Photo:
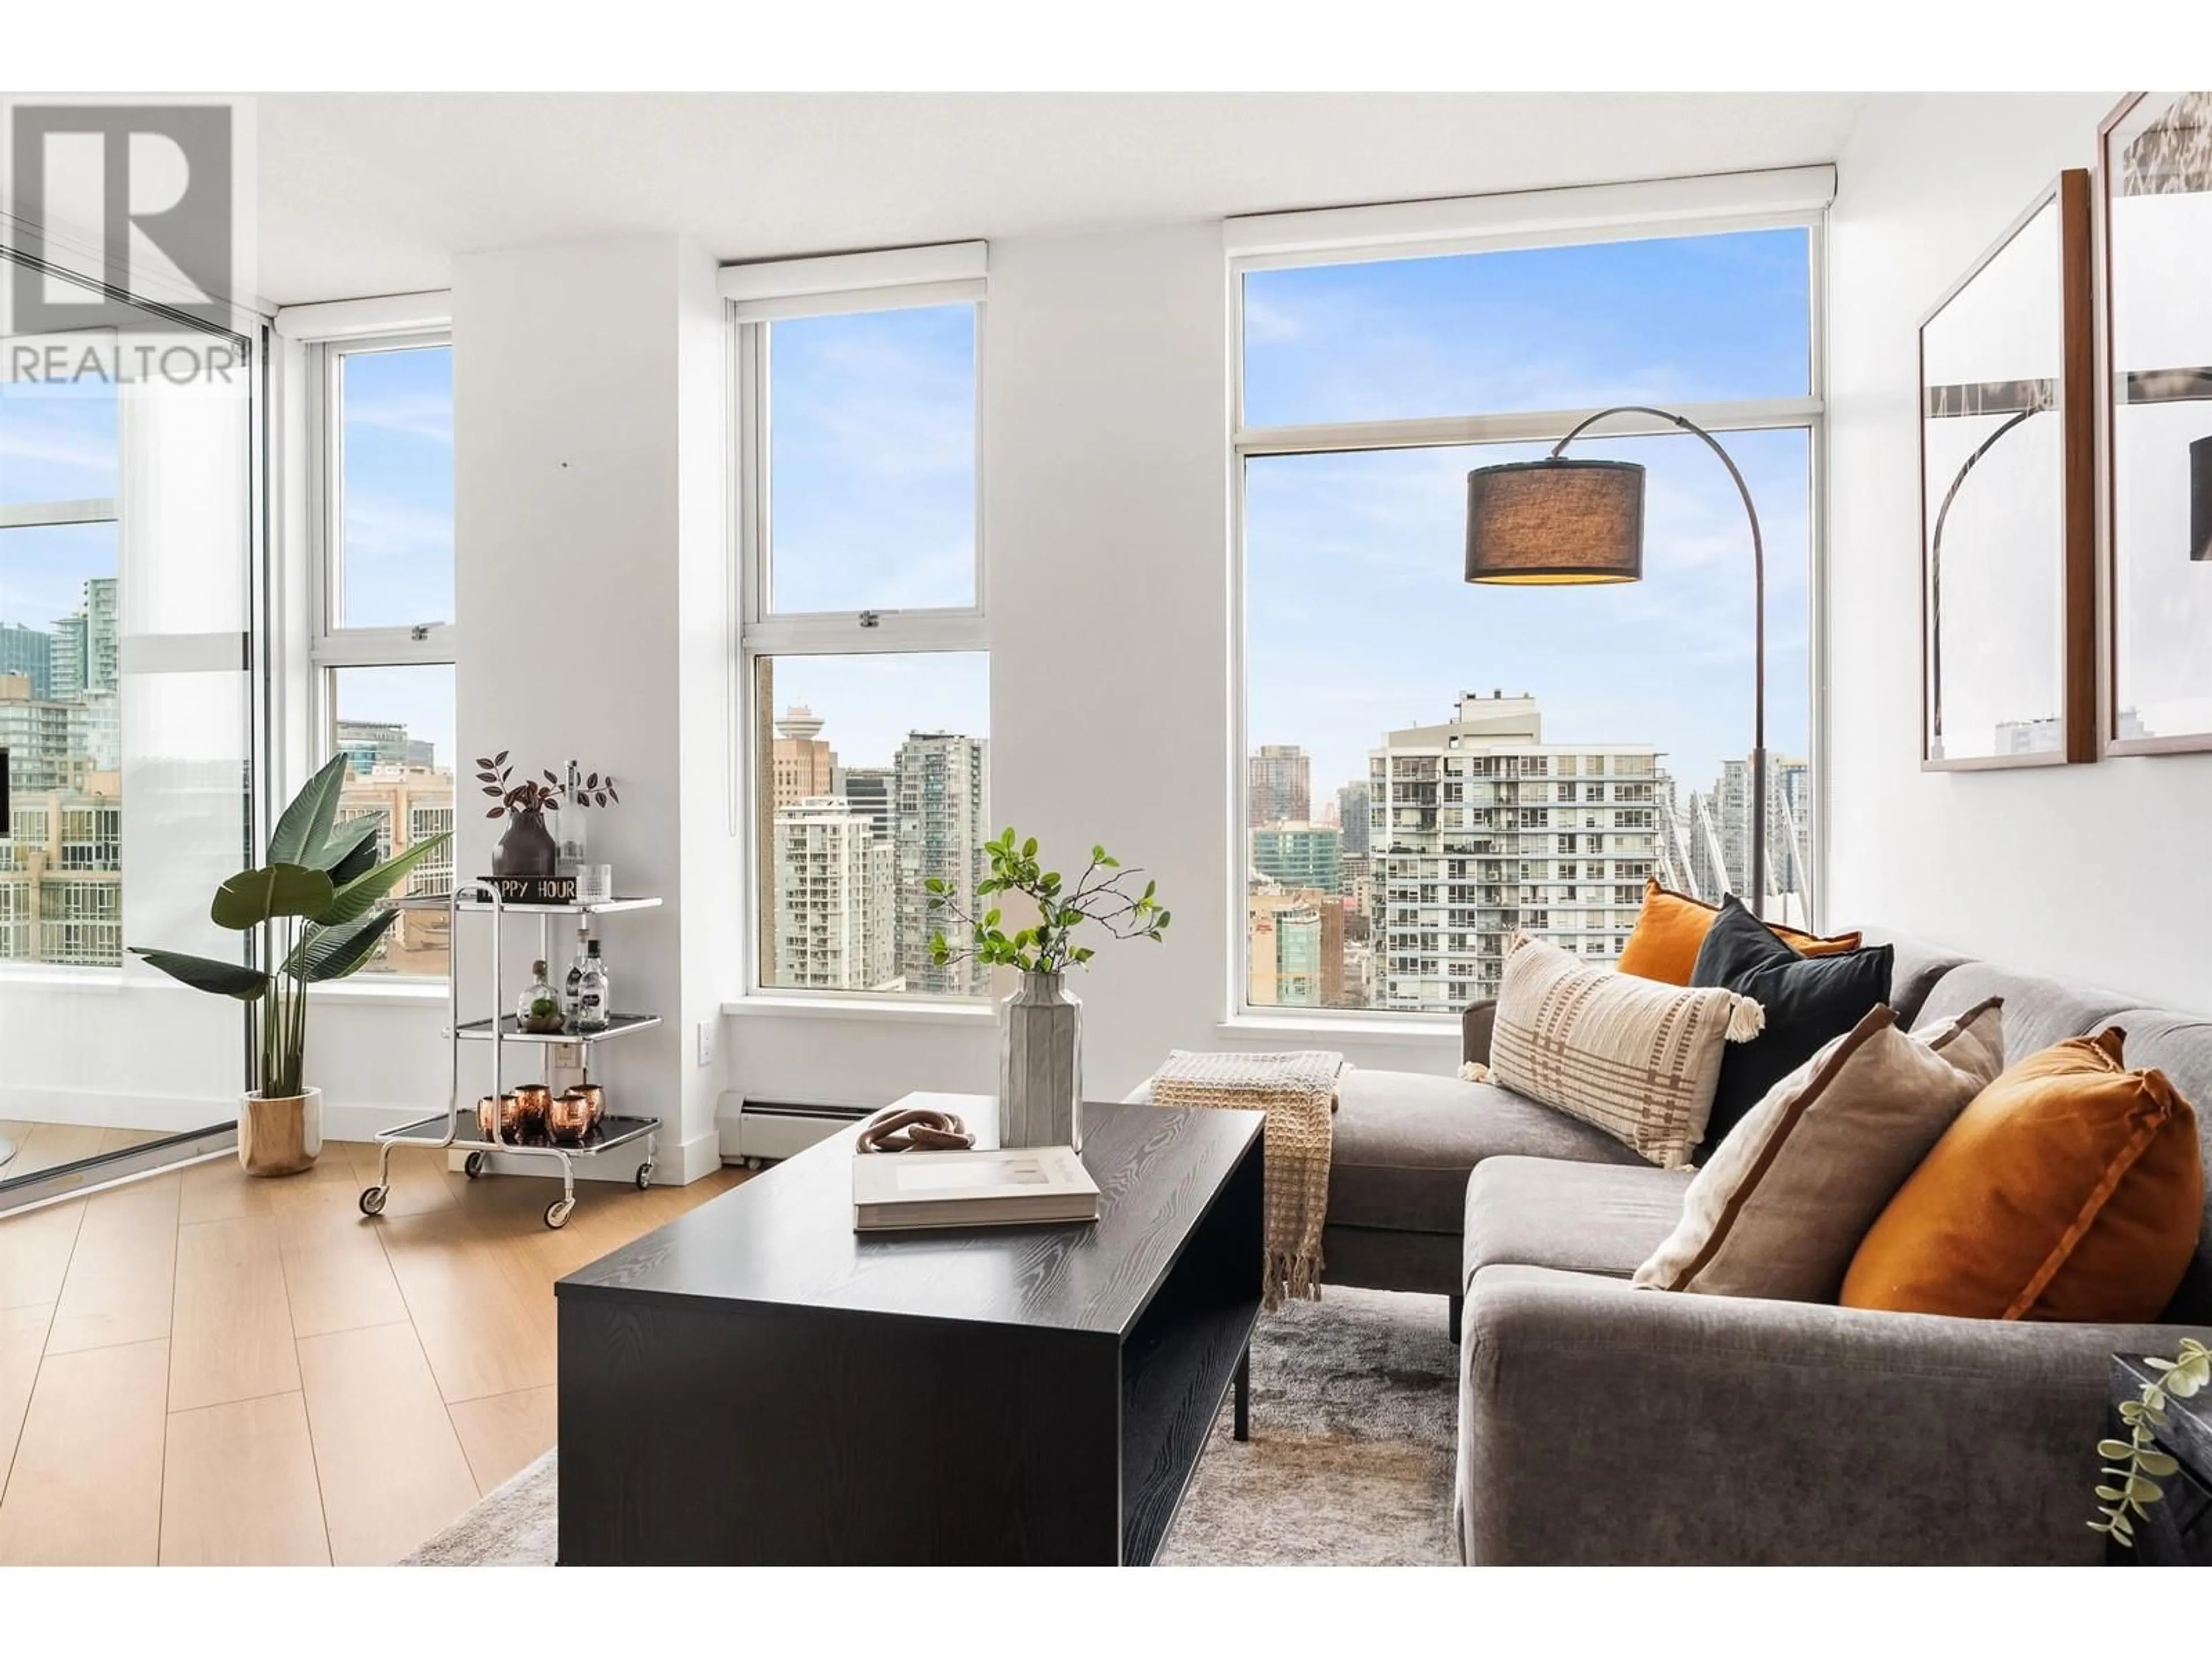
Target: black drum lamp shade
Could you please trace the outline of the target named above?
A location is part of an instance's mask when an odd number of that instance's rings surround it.
[[[1642,579],[1645,469],[1638,464],[1614,460],[1554,458],[1532,462],[1504,464],[1472,471],[1468,477],[1465,580],[1502,585],[1550,585],[1634,582]]]
[[[1700,441],[1724,465],[1741,499],[1751,529],[1753,639],[1753,741],[1751,759],[1749,907],[1754,917],[1763,917],[1768,872],[1765,854],[1766,802],[1765,581],[1763,538],[1752,492],[1732,457],[1711,434],[1682,414],[1644,405],[1620,405],[1595,412],[1575,422],[1544,459],[1480,468],[1468,473],[1464,579],[1470,584],[1535,586],[1634,582],[1642,579],[1645,477],[1643,465],[1614,460],[1565,458],[1564,451],[1589,428],[1615,415],[1635,414],[1666,422]]]

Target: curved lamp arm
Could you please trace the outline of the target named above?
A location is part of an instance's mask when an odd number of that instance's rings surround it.
[[[1669,410],[1646,405],[1619,405],[1594,413],[1577,423],[1555,445],[1548,459],[1558,459],[1569,444],[1595,422],[1621,413],[1638,413],[1662,419],[1700,439],[1723,464],[1739,492],[1751,526],[1754,590],[1754,744],[1752,756],[1751,851],[1748,875],[1753,890],[1750,907],[1754,916],[1762,916],[1767,872],[1765,850],[1766,808],[1765,567],[1761,526],[1748,485],[1729,453],[1711,434],[1686,417]]]

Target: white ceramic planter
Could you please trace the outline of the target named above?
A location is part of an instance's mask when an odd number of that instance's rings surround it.
[[[1019,988],[1001,1005],[1001,1047],[999,1093],[1001,1145],[1007,1147],[1054,1146],[1081,1146],[1082,1002],[1066,988],[1063,974],[1037,972],[1024,975]]]

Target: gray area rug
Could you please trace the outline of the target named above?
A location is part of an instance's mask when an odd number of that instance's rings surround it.
[[[1234,1443],[1225,1405],[1161,1554],[1161,1565],[1444,1565],[1457,1559],[1449,1518],[1458,1357],[1448,1339],[1444,1299],[1332,1287],[1321,1303],[1295,1303],[1261,1320],[1252,1357],[1252,1439]],[[544,1565],[553,1562],[556,1540],[557,1452],[547,1454],[409,1558],[406,1565]]]

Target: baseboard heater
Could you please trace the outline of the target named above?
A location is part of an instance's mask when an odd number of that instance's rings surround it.
[[[809,1105],[746,1099],[738,1109],[736,1157],[749,1168],[758,1168],[762,1163],[791,1157],[869,1115],[874,1108]]]

